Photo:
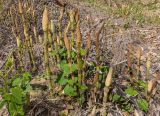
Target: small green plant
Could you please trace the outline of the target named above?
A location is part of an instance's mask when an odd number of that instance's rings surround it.
[[[21,74],[16,74],[9,79],[8,71],[11,71],[12,69],[13,61],[12,63],[11,57],[9,57],[3,70],[0,71],[0,76],[3,80],[3,83],[5,84],[1,85],[5,87],[4,88],[0,88],[1,91],[0,91],[2,98],[2,100],[0,102],[0,108],[1,108],[5,105],[7,105],[8,110],[10,115],[13,116],[18,116],[16,115],[24,116],[24,105],[27,104],[28,98],[27,96],[29,91],[30,91],[32,87],[31,87],[29,83],[31,79],[31,77],[30,73],[26,72]]]
[[[148,102],[144,99],[139,99],[137,100],[139,108],[143,111],[147,112],[149,107]]]

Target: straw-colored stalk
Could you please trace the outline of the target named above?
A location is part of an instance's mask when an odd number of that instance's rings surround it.
[[[46,6],[43,13],[42,22],[42,27],[44,34],[44,57],[45,69],[47,77],[49,80],[48,82],[49,86],[49,90],[53,91],[51,90],[53,90],[53,85],[52,80],[50,75],[51,73],[49,63],[49,59],[48,44],[48,29],[49,23],[48,10]]]
[[[22,8],[23,4],[22,6],[22,1],[20,0],[18,0],[18,6],[20,15],[21,14],[23,14],[23,6]]]
[[[38,36],[36,26],[34,26],[33,29],[35,40],[37,44],[38,42]]]
[[[147,68],[146,71],[146,82],[148,80],[150,75],[149,74],[151,73],[149,73],[151,66],[151,60],[150,55],[149,53],[147,57],[146,68]]]
[[[81,59],[81,55],[80,51],[81,49],[82,37],[80,27],[80,21],[78,21],[77,26],[76,32],[77,36],[76,42],[77,48],[77,61],[78,73],[78,77],[80,83],[82,80],[82,72]]]
[[[37,21],[36,16],[33,4],[31,6],[32,15],[33,21],[33,31],[36,44],[37,42],[38,44],[38,40],[37,27],[36,25]]]
[[[100,26],[99,30],[97,31],[95,37],[96,35],[96,73],[94,79],[94,87],[95,85],[94,90],[94,95],[95,93],[94,97],[95,103],[96,101],[96,95],[98,94],[96,94],[98,87],[97,89],[96,85],[99,84],[99,77],[100,63],[100,39],[99,39],[101,31],[102,31],[104,24],[103,22]]]
[[[25,45],[28,51],[30,62],[32,68],[33,66],[33,70],[36,70],[36,66],[34,60],[32,48],[31,41],[29,34],[28,30],[29,32],[28,28],[27,23],[24,16],[23,7],[21,0],[19,0],[19,5],[18,3],[19,7],[19,12],[21,16],[22,21],[24,30],[25,41],[26,45]]]
[[[67,57],[69,64],[70,69],[70,73],[72,73],[72,65],[71,52],[71,43],[67,36],[67,34],[69,30],[70,26],[70,22],[68,22],[68,24],[65,30],[64,35],[64,43],[67,50]],[[73,74],[72,77],[73,79]]]
[[[59,35],[59,44],[62,45],[63,44],[62,35],[62,21],[65,10],[65,7],[61,7],[59,19],[58,17],[58,23],[59,33],[58,37]]]
[[[96,32],[96,72],[94,80],[94,81],[96,84],[99,78],[99,74],[100,64],[99,60],[100,62],[100,39],[99,39],[101,31],[102,31],[104,24],[103,22],[100,26],[99,30]]]
[[[82,38],[80,26],[80,13],[78,8],[77,11],[75,13],[75,19],[77,23],[76,32],[76,36],[77,36],[76,40],[77,52],[77,61],[78,73],[78,77],[80,84],[82,80],[82,72],[81,59],[82,59],[81,56],[81,50]]]
[[[87,54],[88,52],[91,47],[91,31],[90,31],[88,32],[87,33],[87,43],[86,48]]]
[[[20,34],[16,35],[16,33],[14,27],[12,27],[12,31],[14,36],[15,36],[17,43],[18,51],[18,55],[20,63],[20,66],[23,71],[23,66],[22,53],[22,42]]]
[[[132,51],[132,46],[130,45],[128,45],[127,59],[128,68],[128,72],[131,77],[133,77],[132,72],[132,54],[131,49]]]
[[[149,80],[147,84],[148,84],[147,87],[147,92],[148,96],[151,95],[153,90],[156,86],[157,82],[154,80]]]
[[[40,34],[38,37],[38,42],[42,44],[43,42],[42,36]]]
[[[54,43],[53,43],[57,54],[56,55],[56,63],[59,64],[60,62],[60,58],[58,50],[59,48],[57,41],[57,33],[53,20],[51,20],[51,25],[50,29],[51,29],[52,36]]]
[[[86,41],[87,39],[86,48],[86,54],[84,60],[85,58],[82,71],[83,75],[82,73],[82,78],[86,77],[85,76],[85,72],[86,66],[87,63],[86,63],[89,52],[89,50],[91,47],[91,34],[90,36],[91,31],[87,32],[87,34]]]
[[[106,103],[107,101],[108,96],[109,88],[110,87],[112,83],[113,71],[113,67],[110,67],[107,77],[105,81],[104,95],[104,99],[103,102]]]
[[[75,34],[74,36],[75,28],[75,23],[76,25],[75,18],[76,13],[73,9],[72,12],[71,10],[69,14],[71,26],[71,44],[72,42],[71,46],[73,47],[74,46]]]
[[[139,48],[137,52],[137,80],[140,75],[140,72],[141,60],[142,51],[140,47]]]
[[[105,83],[104,91],[103,102],[103,107],[105,108],[103,114],[104,115],[106,115],[106,111],[105,113],[106,109],[107,102],[109,90],[112,83],[113,73],[113,67],[111,67],[110,66],[109,71],[106,78]]]

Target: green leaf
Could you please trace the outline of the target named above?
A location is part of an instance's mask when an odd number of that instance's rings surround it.
[[[68,82],[67,83],[72,86],[74,85],[74,80],[70,79],[66,81]]]
[[[148,106],[149,108],[148,102],[144,99],[140,99],[136,102],[138,102],[138,105],[140,109],[146,112],[148,111]]]
[[[137,90],[136,90],[132,87],[130,87],[126,89],[125,92],[127,94],[131,96],[136,96],[138,94]]]
[[[70,73],[70,68],[68,63],[63,62],[62,61],[60,65],[63,71],[63,76],[68,76]]]
[[[20,116],[24,116],[23,105],[18,105],[17,108],[17,112]]]
[[[58,54],[56,50],[53,50],[51,53],[52,56],[54,57]]]
[[[61,48],[60,50],[59,48],[59,53],[62,54],[67,51],[64,49],[66,48]]]
[[[11,116],[16,116],[17,114],[17,110],[16,105],[12,102],[10,102],[9,105],[9,112]]]
[[[80,50],[81,56],[85,56],[87,52],[86,50],[81,48]]]
[[[24,91],[25,94],[31,91],[29,90],[32,90],[32,87],[29,83],[26,87],[26,89]]]
[[[82,104],[85,102],[85,98],[84,95],[81,95],[79,99],[78,97],[78,101],[81,105]]]
[[[124,98],[121,96],[117,94],[114,94],[112,98],[113,101],[116,102],[120,102],[124,101]]]
[[[7,102],[5,100],[1,100],[0,103],[0,110]]]
[[[106,71],[110,68],[107,66],[101,66],[100,69],[102,73],[106,73]]]
[[[80,85],[79,87],[80,91],[84,91],[88,89],[89,88],[85,85]]]
[[[122,111],[127,112],[132,112],[133,110],[133,108],[131,104],[127,102],[128,103],[123,104],[122,107]]]
[[[76,58],[76,52],[72,51],[71,54],[72,58]]]
[[[73,72],[77,70],[77,64],[72,64],[72,72]]]
[[[64,71],[64,75],[62,76],[68,76],[70,73],[70,67],[69,63],[60,62],[62,63],[60,65],[63,71]],[[71,66],[72,72],[73,72],[77,70],[77,65],[76,64],[72,64],[72,68]]]
[[[21,88],[17,87],[13,88],[11,90],[13,98],[12,100],[16,103],[19,104],[23,104],[22,101],[23,94],[23,90]]]
[[[6,70],[12,66],[13,64],[12,58],[10,56],[7,60],[5,67],[5,71]]]
[[[11,94],[7,93],[5,93],[3,97],[4,100],[9,101],[11,100]]]
[[[140,86],[140,87],[147,88],[147,83],[145,81],[141,80],[139,80],[138,83]]]
[[[66,85],[64,89],[64,93],[67,95],[72,96],[77,96],[77,94],[76,89],[69,85]]]
[[[18,86],[20,87],[22,83],[22,78],[16,78],[12,83],[12,85],[13,87]]]
[[[25,72],[24,74],[23,72],[23,78],[25,78],[25,80],[29,80],[31,78],[31,74],[29,72]]]
[[[59,81],[58,79],[58,84],[62,85],[62,86],[67,84],[67,80],[68,81],[63,75],[62,78],[61,76]]]

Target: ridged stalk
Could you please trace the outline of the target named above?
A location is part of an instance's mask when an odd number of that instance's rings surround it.
[[[109,70],[108,74],[106,78],[105,83],[104,92],[103,103],[106,103],[107,101],[109,89],[110,85],[111,87],[112,81],[113,71],[113,67],[110,67]]]
[[[78,73],[78,77],[80,84],[82,80],[82,72],[81,59],[81,50],[82,38],[80,26],[80,20],[78,15],[77,18],[77,22],[78,20],[77,25],[76,33],[77,35],[76,43],[77,47],[77,61]],[[79,12],[76,14],[79,15]]]
[[[94,81],[96,84],[99,78],[99,74],[100,64],[99,60],[100,62],[100,42],[99,37],[104,25],[104,23],[102,23],[99,30],[96,32],[96,72],[95,76],[94,80],[95,79]]]
[[[30,62],[32,68],[33,66],[33,70],[36,70],[36,67],[33,55],[32,47],[31,44],[31,40],[29,35],[29,31],[26,20],[25,19],[23,9],[21,0],[19,0],[19,13],[20,13],[23,25],[24,32],[25,40],[26,45],[25,45],[28,51]]]
[[[133,58],[132,53],[131,54],[132,48],[132,46],[130,45],[128,45],[127,59],[128,68],[128,72],[131,77],[132,78],[133,78],[133,74],[131,73],[133,73],[132,68],[132,64],[133,60],[132,62]]]
[[[76,25],[75,18],[76,13],[73,9],[72,12],[71,10],[69,14],[71,26],[71,46],[74,47],[74,46],[75,34],[74,36],[75,32],[74,34],[75,30],[75,23]]]
[[[71,43],[67,36],[68,31],[70,27],[70,22],[69,22],[65,30],[64,37],[64,43],[67,50],[67,57],[70,69],[70,73],[72,73],[72,65],[71,52]],[[72,78],[73,80],[73,76],[72,74]]]
[[[57,33],[53,20],[51,20],[51,30],[52,36],[54,43],[53,43],[55,48],[56,54],[56,63],[59,64],[60,62],[60,56],[58,51],[59,47],[57,41]]]
[[[98,90],[97,85],[99,85],[99,78],[100,64],[100,39],[99,39],[101,31],[102,31],[104,24],[103,22],[100,26],[99,30],[97,31],[95,37],[96,35],[96,71],[94,79],[94,87],[95,85],[94,90],[94,95],[95,93],[94,98],[94,99],[96,103],[97,90],[97,88]]]
[[[60,13],[60,15],[58,21],[59,35],[58,34],[59,38],[58,37],[59,41],[58,39],[59,42],[59,45],[63,45],[62,34],[62,19],[65,11],[65,7],[62,7]]]
[[[53,89],[53,85],[51,77],[50,73],[51,74],[49,63],[49,59],[48,44],[48,29],[49,23],[48,14],[48,10],[46,6],[43,13],[42,22],[42,26],[44,34],[44,59],[45,69],[48,81],[49,89],[51,92]]]
[[[139,76],[140,78],[140,70],[141,62],[141,58],[142,52],[140,47],[137,52],[137,80]]]

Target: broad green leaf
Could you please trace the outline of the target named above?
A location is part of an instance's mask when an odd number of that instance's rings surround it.
[[[131,96],[136,96],[138,94],[137,90],[136,90],[132,87],[130,87],[126,89],[125,92],[127,94]]]
[[[62,76],[68,76],[70,73],[70,67],[69,63],[66,63],[62,62],[61,65],[62,70],[64,71],[64,75]],[[72,64],[71,66],[72,72],[76,71],[77,69],[77,65],[76,64]]]
[[[13,87],[18,86],[20,87],[22,83],[22,78],[16,78],[12,83],[12,85]]]
[[[63,72],[63,76],[68,76],[70,73],[70,69],[69,64],[64,61],[62,61],[60,65],[61,69],[62,67]]]
[[[16,116],[17,115],[17,111],[16,104],[12,102],[10,102],[9,105],[9,112],[11,116]]]
[[[19,104],[23,104],[22,101],[23,94],[23,90],[21,88],[17,87],[13,88],[11,90],[13,98],[12,100],[16,103]]]
[[[147,112],[148,110],[148,106],[149,106],[147,101],[144,99],[141,99],[137,100],[139,108],[144,111]]]
[[[6,101],[5,100],[1,100],[0,103],[0,110],[6,103]]]
[[[76,89],[69,85],[66,85],[64,89],[64,93],[67,95],[72,96],[77,96],[77,94]]]
[[[59,79],[61,80],[58,80],[58,83],[61,85],[66,85],[68,80],[63,76]]]

